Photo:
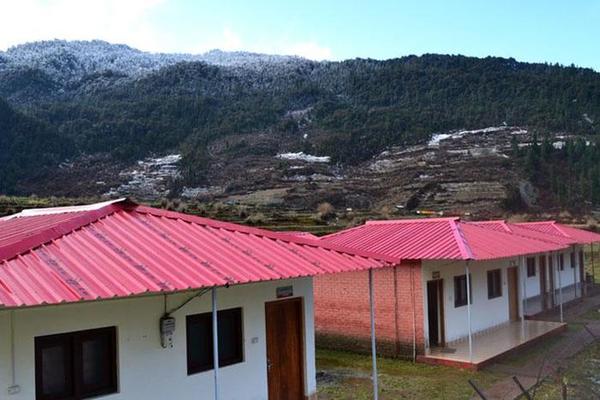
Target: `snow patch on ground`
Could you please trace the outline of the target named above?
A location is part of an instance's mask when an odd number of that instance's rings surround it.
[[[287,153],[281,153],[274,156],[279,159],[290,160],[302,161],[312,163],[329,163],[331,158],[330,156],[318,156],[302,153],[304,152],[298,152],[296,153],[291,152]]]
[[[162,157],[148,158],[138,161],[136,167],[122,171],[118,174],[128,181],[115,188],[111,188],[105,195],[112,197],[117,196],[132,195],[138,198],[151,200],[163,197],[169,194],[168,183],[180,177],[180,173],[177,164],[183,157],[179,154],[171,154]]]
[[[506,126],[502,125],[504,126],[490,127],[481,129],[471,130],[462,130],[450,133],[439,133],[433,134],[429,142],[428,141],[428,146],[433,147],[439,146],[441,141],[452,139],[460,139],[466,135],[475,134],[484,134],[508,130],[513,128]],[[519,129],[515,134],[524,134],[528,132],[525,130]]]

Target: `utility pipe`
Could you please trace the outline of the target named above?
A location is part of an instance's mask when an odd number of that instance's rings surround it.
[[[219,399],[219,366],[218,331],[218,323],[217,300],[217,288],[213,286],[212,291],[212,322],[213,344],[213,355],[214,377],[214,399],[217,400]]]
[[[375,320],[374,294],[373,283],[373,270],[369,268],[369,290],[370,312],[371,339],[372,366],[373,396],[374,400],[378,400],[378,382],[376,352]]]

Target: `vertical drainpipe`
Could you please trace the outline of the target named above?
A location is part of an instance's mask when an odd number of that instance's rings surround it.
[[[469,360],[472,364],[473,360],[473,351],[472,332],[471,309],[471,284],[470,279],[469,260],[467,260],[465,265],[466,279],[467,306],[468,328],[468,333],[469,355]]]
[[[524,255],[522,258],[522,263],[524,272],[523,277],[523,293],[524,307],[523,305],[524,311],[524,316],[528,315],[527,314],[528,307],[527,286],[528,273],[527,268],[528,270],[527,263],[527,259]]]
[[[573,268],[574,278],[574,298],[577,298],[577,272],[579,267],[578,262],[578,258],[575,250],[575,246],[574,244],[571,248],[571,252],[572,256],[571,255],[571,260],[573,260],[573,265],[571,265],[572,270]],[[580,289],[580,293],[582,296],[582,293]]]
[[[525,314],[526,310],[525,299],[525,293],[524,289],[526,285],[525,277],[526,273],[524,266],[524,256],[518,256],[519,272],[519,276],[522,282],[523,282],[521,286],[521,290],[519,290],[519,299],[521,311],[521,334],[523,338],[525,335]]]
[[[377,371],[376,348],[375,323],[374,291],[373,286],[373,270],[369,268],[369,290],[370,312],[371,339],[372,366],[373,396],[374,400],[378,400],[378,378]]]
[[[592,290],[593,290],[596,283],[595,273],[594,254],[594,245],[593,241],[590,245],[591,255],[592,274],[593,279],[592,286]]]
[[[16,373],[15,350],[15,337],[14,314],[14,310],[11,310],[9,315],[10,329],[10,345],[11,367],[11,388],[16,387]]]
[[[414,281],[415,273],[415,266],[414,263],[411,267],[411,288],[412,306],[413,328],[413,362],[416,362],[416,305]]]
[[[559,263],[559,255],[557,252],[556,256],[557,266],[558,275],[559,295],[559,299],[560,319],[561,324],[563,321],[563,301],[562,290],[561,275],[561,271]]]
[[[217,288],[213,286],[212,291],[212,323],[213,343],[214,377],[214,399],[217,400],[219,399],[219,363],[218,334],[218,324],[217,301]]]

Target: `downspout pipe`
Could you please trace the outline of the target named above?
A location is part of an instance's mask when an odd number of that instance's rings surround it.
[[[218,344],[219,340],[218,331],[218,322],[217,299],[217,288],[213,286],[212,291],[212,322],[213,344],[213,355],[214,377],[214,399],[219,400],[219,348]]]
[[[473,347],[472,328],[471,305],[471,294],[470,270],[469,265],[470,261],[468,259],[465,266],[466,280],[467,306],[468,331],[469,358],[469,360],[472,364],[473,360]]]
[[[372,371],[373,393],[373,399],[378,400],[378,384],[376,344],[375,321],[374,293],[373,273],[373,269],[369,269],[368,278],[369,276],[369,290],[370,312],[371,345],[372,361]]]

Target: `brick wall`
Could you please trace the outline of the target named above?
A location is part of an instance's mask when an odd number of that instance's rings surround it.
[[[389,356],[400,357],[412,357],[413,347],[413,311],[416,325],[416,334],[417,354],[422,354],[424,350],[423,313],[423,294],[421,282],[421,267],[419,263],[410,264],[406,263],[398,266],[374,271],[375,310],[376,318],[376,334],[378,341],[378,352]],[[357,351],[370,351],[370,317],[368,283],[368,271],[362,271],[316,277],[314,283],[315,322],[318,346],[323,347]]]

